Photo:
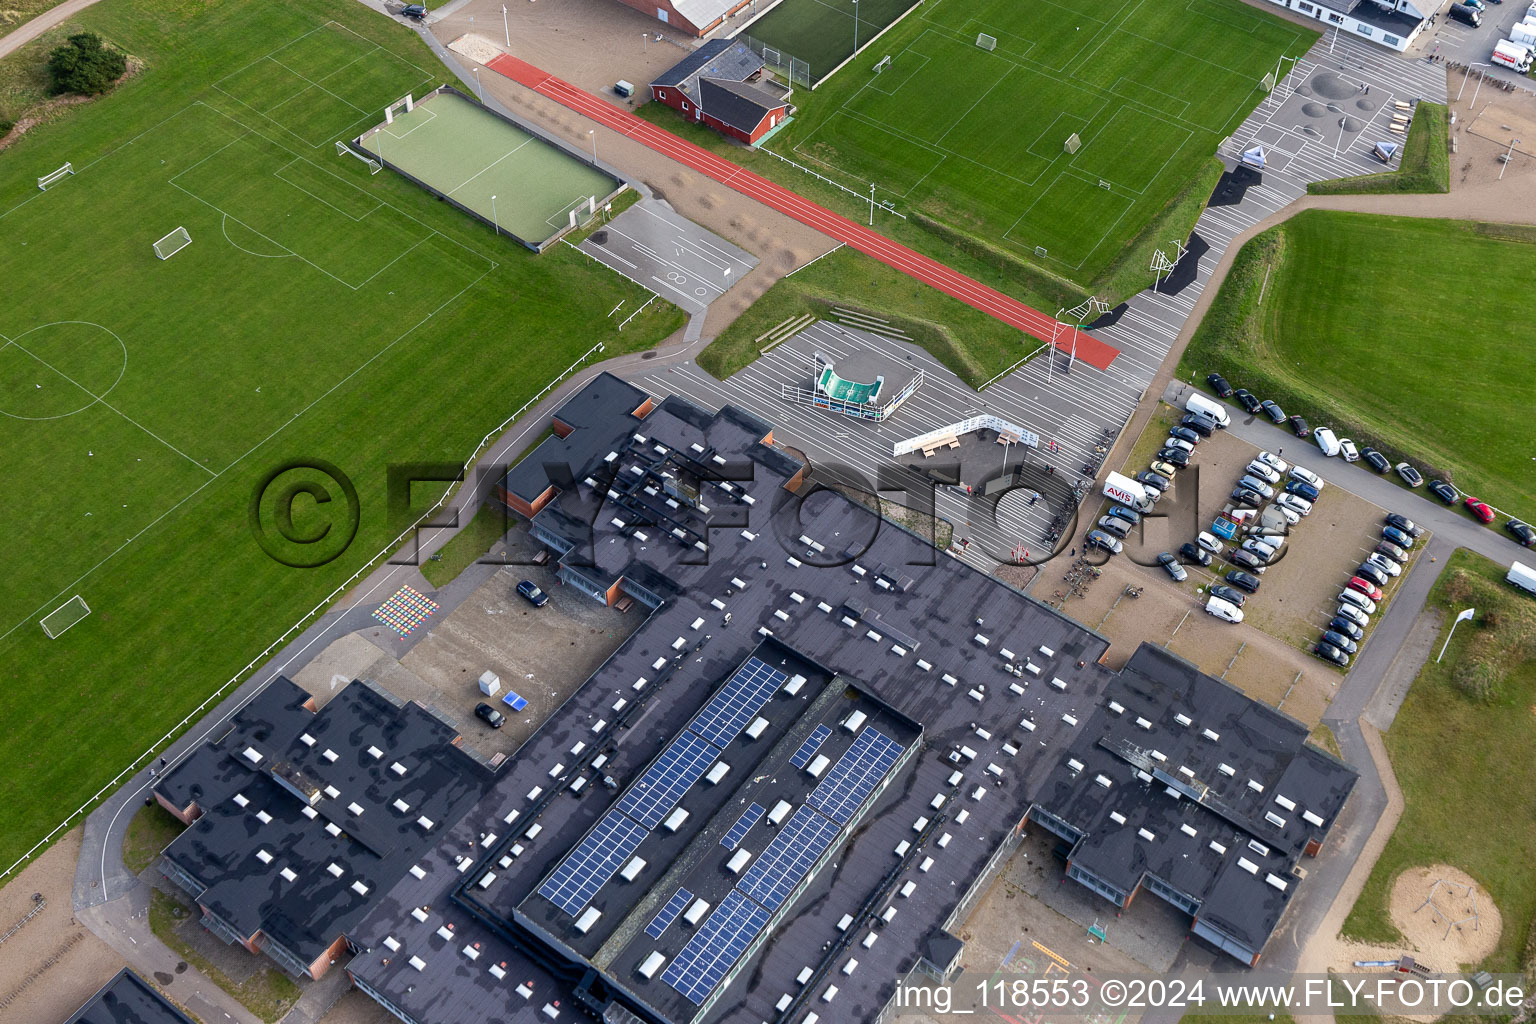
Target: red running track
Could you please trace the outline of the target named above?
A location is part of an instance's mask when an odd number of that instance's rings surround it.
[[[1076,332],[1077,358],[1101,370],[1108,368],[1120,351],[1006,295],[802,197],[762,177],[608,103],[510,55],[500,55],[485,66],[577,112],[690,167],[724,185],[824,233],[896,269],[1047,343],[1054,339],[1059,350],[1070,353]]]

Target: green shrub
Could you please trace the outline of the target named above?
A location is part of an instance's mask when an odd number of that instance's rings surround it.
[[[65,45],[55,48],[49,55],[47,66],[52,92],[56,94],[71,93],[83,95],[96,95],[106,92],[127,71],[127,60],[123,54],[104,46],[100,37],[93,33],[85,32],[69,36]]]
[[[15,120],[0,115],[0,139],[9,134],[15,124]]]

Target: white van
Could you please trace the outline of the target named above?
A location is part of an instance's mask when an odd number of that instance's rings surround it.
[[[1219,402],[1209,398],[1197,392],[1191,392],[1186,401],[1186,411],[1207,416],[1214,420],[1223,428],[1230,426],[1230,417],[1225,407]]]
[[[1241,608],[1223,599],[1216,597],[1210,597],[1205,606],[1205,610],[1208,614],[1230,623],[1239,623],[1243,621],[1244,614]]]
[[[1313,436],[1319,448],[1326,457],[1334,457],[1340,453],[1341,448],[1338,440],[1330,428],[1320,427],[1313,430]]]
[[[1533,594],[1536,594],[1536,570],[1519,562],[1513,562],[1505,579],[1512,584]]]

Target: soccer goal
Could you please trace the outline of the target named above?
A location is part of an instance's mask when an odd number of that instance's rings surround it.
[[[886,54],[874,67],[874,72],[878,74],[891,65],[892,60],[892,56]]]
[[[1267,93],[1273,91],[1276,81],[1274,73],[1266,73],[1261,82],[1261,88]]]
[[[409,112],[414,111],[414,99],[412,94],[408,93],[400,99],[389,105],[385,108],[385,124],[392,124],[396,111]]]
[[[349,155],[363,162],[368,166],[370,174],[377,174],[382,168],[381,162],[355,150],[342,141],[335,142],[337,155]]]
[[[178,227],[154,243],[154,251],[159,259],[166,260],[191,243],[190,235],[184,227]]]
[[[38,188],[44,191],[65,177],[75,174],[71,163],[67,162],[58,169],[37,179]]]
[[[1069,154],[1075,154],[1079,149],[1081,145],[1081,140],[1078,134],[1073,132],[1064,143],[1064,151]]]
[[[56,638],[90,614],[90,610],[85,601],[77,594],[40,620],[40,624],[46,635],[51,639]]]
[[[988,51],[995,51],[997,44],[997,40],[995,36],[983,33],[979,33],[976,40],[976,44],[978,47]]]

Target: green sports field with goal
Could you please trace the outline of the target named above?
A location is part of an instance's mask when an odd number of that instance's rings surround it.
[[[428,508],[446,486],[415,486],[405,509],[385,502],[390,466],[463,463],[487,433],[601,342],[607,355],[650,347],[682,324],[675,308],[655,301],[619,331],[617,326],[652,296],[565,245],[536,256],[394,174],[378,172],[335,146],[380,121],[387,103],[439,81],[434,57],[414,33],[352,0],[101,0],[69,23],[142,60],[143,69],[106,96],[68,109],[0,154],[0,470],[0,516],[20,553],[0,595],[0,873],[234,678]],[[192,242],[162,260],[153,243],[181,227]],[[75,170],[42,192],[36,181],[68,161]],[[282,539],[317,537],[329,528],[334,551]],[[34,47],[3,58],[41,62],[47,53]],[[288,529],[274,495],[294,498]]]
[[[541,248],[553,237],[572,226],[571,213],[576,212],[575,223],[583,223],[622,182],[453,91],[440,91],[415,100],[411,109],[394,112],[390,121],[363,135],[358,142],[363,149],[462,206],[486,222],[534,248]]]
[[[1267,94],[1262,83],[1281,60],[1305,53],[1318,34],[1234,0],[1153,3],[1148,0],[1057,0],[1048,4],[1007,0],[935,0],[925,4],[817,89],[794,94],[801,111],[768,147],[816,168],[861,193],[874,183],[878,197],[1019,255],[1088,288],[1212,158],[1219,144]],[[977,44],[983,34],[996,42],[990,49]]]

